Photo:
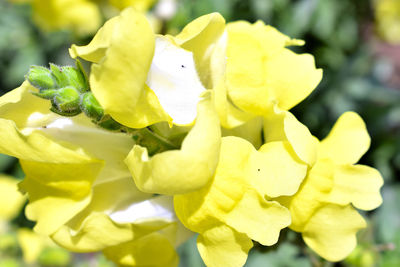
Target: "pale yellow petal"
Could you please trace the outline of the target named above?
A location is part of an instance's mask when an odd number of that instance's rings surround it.
[[[125,222],[114,221],[112,214],[117,211],[122,210],[128,205],[146,200],[151,197],[151,195],[140,192],[135,186],[131,178],[127,177],[123,179],[114,180],[94,186],[91,201],[86,207],[61,227],[51,236],[54,241],[60,245],[70,250],[80,252],[89,252],[101,250],[106,247],[116,245],[130,240],[134,237],[139,237],[162,228],[170,224],[170,222],[162,221],[152,223],[153,226],[146,225],[142,227],[139,225],[135,226],[131,224],[139,214],[131,214],[131,223]]]
[[[278,54],[273,56],[265,62],[265,73],[266,85],[272,97],[280,108],[284,110],[289,110],[307,97],[312,92],[322,79],[322,70],[315,67],[314,57],[309,54],[297,54],[287,49]]]
[[[352,204],[356,207],[363,210],[371,210],[376,208],[382,204],[382,197],[379,191],[383,184],[383,179],[378,170],[364,165],[343,165],[336,168],[332,178],[334,183],[333,188],[329,195],[329,201],[341,205]]]
[[[135,145],[125,160],[139,189],[145,192],[172,195],[186,193],[192,191],[197,190],[207,184],[213,176],[218,161],[221,135],[219,123],[217,116],[209,98],[201,101],[198,106],[198,115],[195,125],[183,141],[181,149],[163,152],[149,158],[146,148]]]
[[[56,230],[89,204],[91,196],[91,185],[97,175],[100,166],[95,163],[64,163],[64,164],[48,162],[42,163],[25,160],[21,160],[21,165],[26,175],[25,179],[20,184],[21,189],[28,193],[30,203],[26,208],[26,214],[29,220],[38,221],[34,229],[39,233],[49,235],[56,231]]]
[[[26,197],[22,193],[18,191],[18,187],[17,185],[19,181],[12,177],[4,175],[0,175],[0,220],[11,220],[21,212],[22,207],[26,201]]]
[[[282,110],[276,106],[276,107],[264,117],[264,137],[266,142],[277,141],[288,141],[299,158],[310,166],[314,164],[317,158],[318,146],[318,141],[310,132],[307,127],[297,120],[294,115],[287,111]]]
[[[103,252],[107,258],[109,258],[120,266],[134,266],[169,267],[174,267],[178,265],[178,256],[173,246],[170,242],[167,237],[159,233],[154,233],[144,237],[104,249]]]
[[[222,266],[229,267],[239,267],[244,265],[247,259],[248,251],[252,248],[253,244],[250,238],[243,234],[239,233],[227,226],[223,225],[219,225],[199,235],[197,242],[199,252],[205,264],[209,267],[218,267]]]
[[[222,35],[225,29],[225,19],[218,13],[212,13],[200,17],[191,22],[174,38],[181,47],[192,52],[193,52],[197,70],[199,74],[200,79],[207,88],[211,88],[210,63],[211,54],[215,44]]]
[[[213,99],[214,105],[219,116],[221,122],[221,126],[229,129],[232,128],[238,127],[242,125],[248,121],[254,119],[255,115],[240,110],[236,107],[228,100],[227,91],[224,78],[222,78],[217,82],[213,89],[214,94],[213,95]]]
[[[329,205],[322,206],[311,218],[302,232],[303,238],[307,245],[320,255],[322,257],[330,261],[338,261],[342,260],[350,254],[357,244],[356,235],[357,231],[366,227],[366,222],[358,212],[349,205],[345,206],[333,205],[327,204]]]
[[[120,20],[114,26],[111,39],[105,55],[98,64],[93,64],[91,69],[90,82],[93,93],[105,111],[121,124],[134,128],[141,128],[162,121],[171,121],[171,119],[161,106],[155,94],[145,84],[152,60],[154,52],[155,42],[155,37],[150,25],[145,16],[130,8],[123,11],[118,18]]]
[[[290,146],[287,142],[270,142],[265,144],[260,148],[259,153],[255,153],[251,158],[249,172],[253,173],[251,180],[250,178],[251,183],[262,195],[266,195],[270,197],[276,197],[286,195],[286,196],[295,194],[298,190],[301,183],[306,176],[307,172],[307,165],[298,160]]]
[[[278,241],[280,230],[290,225],[291,219],[289,211],[278,203],[266,201],[254,191],[250,190],[244,194],[242,198],[237,204],[233,210],[226,215],[225,220],[227,224],[238,232],[247,234],[246,235],[250,238],[266,246],[270,246],[274,244]]]
[[[288,203],[283,203],[289,208],[292,218],[292,223],[291,228],[296,231],[301,231],[310,218],[318,208],[320,208],[333,186],[333,170],[334,170],[332,162],[323,160],[317,162],[308,173],[299,190],[293,197],[291,197]]]
[[[319,150],[318,158],[328,158],[334,161],[338,164],[355,164],[368,149],[370,145],[370,138],[366,128],[366,126],[361,117],[356,112],[346,112],[338,119],[328,136],[322,140]]]
[[[281,109],[288,110],[306,97],[316,86],[322,77],[322,71],[315,68],[314,60],[311,55],[297,55],[284,47],[288,44],[297,44],[297,42],[290,42],[288,37],[280,33],[275,29],[269,26],[265,26],[262,22],[258,22],[252,25],[246,22],[242,22],[229,23],[227,27],[228,35],[226,79],[228,90],[228,94],[233,103],[242,110],[258,115],[265,115],[276,102]]]
[[[85,46],[72,45],[69,51],[71,57],[74,58],[80,57],[88,61],[95,63],[99,63],[104,56],[110,44],[112,39],[113,31],[117,28],[119,23],[121,23],[121,18],[118,16],[107,21],[99,30],[89,44]]]
[[[254,147],[258,149],[262,144],[262,133],[263,121],[261,117],[257,117],[253,119],[248,121],[241,125],[230,129],[224,128],[222,128],[222,136],[235,136],[240,137],[250,142]]]

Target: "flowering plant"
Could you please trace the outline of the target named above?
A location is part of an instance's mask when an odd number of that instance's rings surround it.
[[[355,209],[372,210],[381,204],[380,188],[383,182],[379,172],[370,167],[355,164],[368,148],[370,140],[362,119],[352,111],[342,115],[326,139],[319,141],[288,111],[308,96],[321,80],[323,71],[315,68],[313,55],[294,53],[287,47],[304,44],[301,40],[292,39],[260,21],[253,24],[243,21],[228,23],[217,13],[205,15],[188,24],[178,35],[155,35],[147,19],[131,7],[107,22],[88,45],[70,47],[71,58],[80,58],[91,63],[90,76],[86,73],[78,59],[76,67],[52,65],[48,68],[32,66],[22,86],[0,98],[0,151],[19,158],[26,176],[20,187],[28,196],[27,217],[37,222],[34,230],[49,236],[59,245],[73,251],[82,252],[100,251],[121,266],[176,266],[178,261],[175,248],[195,232],[199,234],[197,241],[199,252],[207,266],[243,266],[254,241],[269,247],[278,241],[280,231],[287,227],[301,233],[308,246],[321,256],[332,261],[342,260],[354,249],[356,232],[365,226],[365,222]]]

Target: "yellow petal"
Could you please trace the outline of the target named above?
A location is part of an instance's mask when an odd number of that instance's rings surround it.
[[[38,91],[26,81],[19,87],[0,97],[0,118],[10,120],[14,122],[18,128],[22,129],[27,126],[28,122],[28,118],[35,112],[43,114],[50,114],[50,102],[33,95],[30,93]]]
[[[297,120],[294,115],[289,112],[282,110],[275,106],[272,112],[269,112],[267,116],[264,117],[264,137],[267,142],[276,141],[288,141],[299,158],[310,166],[312,166],[315,162],[317,157],[318,141],[315,137],[313,137],[308,128]]]
[[[270,246],[274,244],[278,241],[280,230],[290,225],[291,219],[289,211],[278,203],[266,201],[254,191],[249,191],[244,194],[242,198],[231,212],[228,213],[225,218],[225,223],[240,233],[245,233],[250,238],[266,246]]]
[[[196,190],[206,185],[213,176],[219,158],[220,137],[221,133],[218,119],[211,103],[210,99],[203,99],[198,106],[198,115],[195,125],[183,141],[181,150],[168,151],[157,154],[151,158],[148,157],[147,149],[137,145],[133,148],[125,160],[139,189],[148,193],[152,193],[172,195],[185,193]]]
[[[36,110],[42,111],[49,114],[48,104],[42,105],[44,101],[31,95],[29,91],[31,87],[24,83],[21,87],[7,94],[0,99],[0,122],[0,152],[17,157],[21,160],[22,167],[27,176],[20,186],[24,191],[29,193],[30,203],[25,210],[29,219],[38,221],[35,230],[45,234],[51,234],[89,203],[91,191],[91,186],[103,165],[101,161],[94,158],[75,145],[68,143],[54,141],[46,134],[34,127],[25,133],[30,123],[30,119]],[[42,128],[39,124],[35,127]]]
[[[0,175],[0,220],[10,220],[17,216],[21,210],[26,200],[26,198],[22,193],[18,191],[17,183],[20,182],[16,179],[5,175]]]
[[[31,220],[38,221],[34,229],[39,233],[47,235],[51,234],[89,204],[91,195],[91,185],[97,175],[100,166],[95,163],[73,163],[33,162],[26,160],[21,160],[20,163],[27,177],[20,184],[21,189],[29,193],[29,198],[30,202],[26,209],[26,215]]]
[[[159,233],[153,233],[142,238],[107,248],[103,252],[105,256],[121,266],[138,266],[167,267],[173,267],[178,265],[178,256],[173,246],[170,242],[167,237]]]
[[[289,208],[292,218],[291,228],[296,231],[302,231],[304,226],[317,209],[319,209],[324,202],[327,196],[332,189],[333,185],[333,177],[332,179],[334,168],[332,162],[324,160],[321,160],[316,162],[316,163],[308,173],[299,190],[293,197],[290,197],[288,202],[281,202]]]
[[[315,68],[314,56],[307,54],[297,54],[287,49],[278,54],[266,61],[265,68],[265,78],[267,82],[267,87],[271,94],[273,99],[277,101],[277,105],[284,110],[289,110],[308,96],[315,88],[322,79],[322,70]]]
[[[239,267],[244,265],[247,259],[248,251],[252,248],[253,244],[251,240],[246,235],[239,233],[227,226],[223,225],[219,225],[206,231],[199,236],[197,242],[199,252],[205,264],[209,267],[218,267],[222,266],[231,267]]]
[[[269,26],[265,26],[262,22],[258,22],[252,25],[246,22],[235,22],[227,25],[228,36],[226,78],[229,96],[235,105],[244,111],[259,115],[265,115],[274,103],[277,103],[279,107],[285,110],[289,109],[301,101],[313,90],[320,80],[322,76],[321,70],[315,70],[313,57],[309,55],[297,55],[284,47],[291,42],[288,37],[280,33],[275,29]]]
[[[254,175],[251,180],[252,185],[263,195],[266,195],[270,197],[276,197],[286,195],[294,195],[298,190],[300,185],[307,173],[307,165],[297,160],[297,158],[294,154],[290,146],[287,142],[269,142],[261,147],[259,151],[260,153],[253,154],[250,163],[250,170]]]
[[[382,198],[379,191],[383,184],[383,179],[378,170],[375,169],[368,166],[360,165],[350,166],[352,165],[345,165],[336,168],[333,177],[334,186],[329,196],[329,201],[341,205],[352,204],[356,207],[363,210],[371,210],[376,208],[382,204]]]
[[[155,42],[155,38],[150,25],[144,15],[136,12],[131,8],[123,11],[116,22],[112,31],[104,33],[112,34],[111,39],[105,55],[98,64],[93,64],[91,69],[90,82],[93,93],[106,112],[112,116],[115,120],[124,125],[134,128],[141,128],[162,121],[171,121],[171,119],[161,106],[154,92],[148,88],[145,84],[152,60],[154,52]]]
[[[30,264],[36,262],[40,254],[44,248],[46,242],[45,237],[38,234],[29,229],[25,228],[19,228],[17,232],[17,235],[18,241],[23,253],[23,258],[25,263]]]
[[[258,174],[257,166],[262,169],[264,166],[262,160],[254,160],[253,154],[258,153],[262,158],[263,152],[257,152],[251,144],[241,138],[233,137],[224,137],[223,139],[219,164],[214,178],[208,186],[198,191],[183,195],[174,196],[175,211],[182,222],[187,228],[200,233],[207,231],[218,223],[223,223],[230,227],[236,231],[247,235],[248,237],[266,245],[271,245],[275,243],[279,235],[279,231],[290,224],[290,216],[288,210],[275,202],[266,201],[264,197],[265,193],[259,193],[259,191],[268,190],[253,182]],[[262,178],[273,180],[276,177],[269,177],[267,167]],[[252,161],[257,161],[254,165]],[[266,224],[266,228],[261,226]]]
[[[254,147],[258,149],[262,144],[262,133],[263,121],[261,117],[257,117],[253,119],[248,121],[241,125],[230,129],[224,128],[222,128],[222,136],[235,136],[243,138],[253,144]]]
[[[307,245],[324,258],[330,261],[338,261],[342,260],[350,254],[357,244],[356,235],[357,231],[366,227],[366,223],[360,214],[349,205],[345,206],[333,205],[328,204],[320,208],[311,218],[302,232],[303,238]]]
[[[353,112],[346,112],[338,119],[328,136],[322,140],[318,153],[319,153],[319,158],[329,158],[338,164],[355,164],[368,149],[370,144],[370,139],[365,124],[360,116]]]
[[[89,44],[85,46],[80,46],[72,45],[69,51],[71,57],[74,58],[80,57],[88,61],[95,63],[99,63],[102,58],[104,57],[107,50],[112,40],[113,31],[116,29],[121,22],[121,17],[114,17],[106,22],[99,30]]]
[[[199,17],[184,27],[181,33],[174,38],[177,43],[183,48],[189,51],[193,52],[194,57],[197,69],[200,79],[207,88],[211,88],[210,73],[210,59],[212,50],[215,44],[222,35],[225,29],[225,19],[218,13],[212,13]]]
[[[74,216],[74,218],[61,227],[51,236],[54,241],[67,249],[79,252],[89,252],[101,250],[106,247],[129,241],[134,237],[144,235],[150,232],[158,230],[170,224],[170,222],[162,221],[158,223],[153,223],[153,228],[147,225],[143,227],[139,226],[135,227],[130,224],[136,221],[135,217],[141,215],[144,219],[146,214],[131,214],[131,223],[123,222],[119,220],[113,220],[113,213],[124,209],[127,205],[140,202],[151,197],[151,195],[140,192],[135,186],[131,178],[127,177],[123,179],[114,180],[99,184],[93,187],[93,192],[91,201],[82,211]]]

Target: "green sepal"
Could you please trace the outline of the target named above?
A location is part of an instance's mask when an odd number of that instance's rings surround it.
[[[60,88],[68,86],[68,80],[63,74],[60,67],[52,63],[49,63],[51,72],[56,82],[58,88]]]
[[[50,100],[54,98],[57,95],[58,91],[57,89],[49,89],[47,90],[41,90],[38,92],[32,92],[32,94],[41,98]]]
[[[117,131],[122,130],[120,129],[124,127],[123,126],[117,122],[109,115],[105,115],[100,121],[95,122],[97,125],[105,129],[113,131]]]
[[[59,115],[66,117],[70,117],[78,115],[81,113],[81,110],[77,110],[65,112],[60,111],[57,106],[53,105],[52,106],[49,110]]]
[[[76,60],[76,67],[80,72],[84,79],[84,86],[86,90],[86,91],[90,91],[89,80],[87,75],[85,71],[81,62],[77,59]]]
[[[85,77],[80,70],[74,67],[68,66],[64,66],[66,67],[61,67],[61,72],[64,77],[63,81],[67,81],[67,85],[64,86],[71,86],[75,88],[80,92],[83,93],[89,90]]]
[[[83,112],[90,118],[94,119],[96,121],[100,121],[104,115],[104,110],[91,92],[87,92],[82,95],[81,100],[80,107]]]
[[[26,79],[28,80],[31,85],[41,90],[53,89],[57,87],[56,81],[55,80],[50,70],[44,67],[40,66],[31,66],[27,75],[26,74]]]

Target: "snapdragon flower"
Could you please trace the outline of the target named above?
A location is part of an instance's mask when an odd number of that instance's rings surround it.
[[[22,86],[0,98],[0,122],[1,134],[0,151],[19,158],[26,177],[20,185],[21,189],[28,193],[30,203],[26,208],[26,214],[29,219],[37,222],[34,229],[38,233],[49,236],[58,244],[72,251],[82,252],[105,251],[134,242],[139,246],[150,249],[146,244],[148,237],[162,241],[164,254],[157,258],[159,266],[173,265],[176,261],[175,242],[183,242],[185,233],[180,241],[177,235],[180,228],[173,211],[171,198],[144,193],[137,189],[123,160],[135,142],[129,136],[111,132],[98,128],[85,116],[63,117],[50,111],[50,103],[31,94],[35,89],[26,81]],[[130,253],[129,256],[140,263],[140,255]]]
[[[383,202],[379,191],[383,183],[383,179],[377,170],[368,166],[355,164],[368,149],[370,143],[370,139],[364,123],[360,116],[353,112],[346,112],[340,117],[327,137],[321,141],[317,140],[292,114],[286,111],[278,111],[273,115],[266,117],[264,129],[266,140],[280,140],[288,143],[301,161],[308,164],[309,168],[306,179],[302,183],[298,192],[293,197],[281,197],[276,200],[290,210],[292,221],[290,228],[301,233],[306,244],[324,258],[330,261],[340,261],[350,254],[356,245],[356,234],[358,230],[367,227],[364,218],[354,209],[371,210],[376,208]]]
[[[212,177],[218,161],[221,131],[218,117],[212,104],[210,93],[201,82],[202,71],[198,76],[195,53],[182,48],[185,43],[195,42],[196,35],[190,36],[179,46],[171,36],[154,35],[147,18],[132,9],[126,9],[120,15],[108,21],[87,46],[80,47],[73,45],[70,51],[72,57],[79,57],[92,62],[90,81],[91,90],[105,112],[118,122],[132,128],[143,128],[159,123],[167,123],[176,128],[181,127],[188,132],[179,149],[168,151],[149,157],[147,148],[135,145],[125,160],[139,189],[145,192],[172,195],[196,190],[207,184]],[[208,42],[207,38],[198,45],[194,51],[201,53]],[[211,14],[202,20],[212,20],[216,17],[223,20],[219,14]],[[199,35],[211,30],[203,25],[197,31]],[[168,135],[171,130],[168,129],[161,134]]]
[[[32,6],[33,13],[32,11],[33,20],[38,27],[44,31],[50,32],[48,31],[70,30],[79,36],[85,36],[94,34],[99,29],[102,24],[102,13],[110,13],[114,14],[127,7],[132,7],[141,12],[145,12],[151,8],[155,1],[153,0],[117,0],[101,1],[97,0],[93,1],[89,0],[8,0],[17,3],[25,3],[29,2]],[[108,9],[117,9],[114,11],[108,11]]]

